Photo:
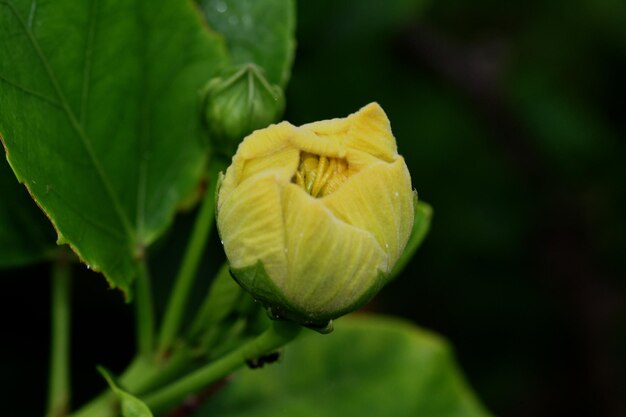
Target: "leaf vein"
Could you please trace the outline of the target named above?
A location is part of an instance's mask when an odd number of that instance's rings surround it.
[[[75,116],[51,67],[37,40],[34,35],[30,30],[27,23],[11,1],[5,0],[0,0],[0,4],[9,8],[24,30],[44,69],[60,101],[61,105],[86,152],[88,157],[105,189],[105,190],[124,229],[128,236],[134,240],[135,236],[130,222],[102,166],[96,158],[95,153],[90,143],[82,126]]]
[[[31,29],[32,29],[33,24],[35,16],[37,5],[37,0],[32,0],[31,4],[31,8],[29,13],[28,22],[28,28]]]
[[[68,207],[77,217],[82,219],[86,223],[87,223],[105,233],[119,240],[123,240],[126,236],[123,234],[119,233],[119,231],[97,220],[87,216],[83,211],[76,207],[69,201],[63,197],[51,187],[50,193],[54,195]]]
[[[13,87],[21,91],[26,94],[30,95],[43,101],[49,104],[62,110],[63,108],[61,103],[41,93],[35,91],[23,86],[16,82],[9,79],[1,74],[0,75],[0,80]]]
[[[91,77],[91,70],[93,50],[93,45],[95,37],[97,19],[96,18],[96,13],[98,0],[93,0],[91,4],[88,28],[87,41],[85,51],[85,59],[83,71],[83,81],[81,97],[80,120],[81,124],[85,124],[86,116],[86,109],[89,96],[89,89]]]
[[[146,93],[149,89],[145,86],[148,81],[147,72],[148,65],[145,48],[141,50],[140,59],[140,68],[142,84],[140,106],[139,123],[138,127],[139,131],[139,166],[137,190],[136,222],[138,239],[140,244],[145,244],[145,210],[146,200],[147,182],[149,163],[149,157],[147,148],[150,130],[149,125],[150,112],[149,108],[149,98]],[[146,23],[143,15],[144,11],[140,9],[138,17],[140,27],[146,27]]]

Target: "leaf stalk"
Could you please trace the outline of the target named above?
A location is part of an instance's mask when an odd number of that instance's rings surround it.
[[[159,356],[163,356],[174,342],[179,332],[187,303],[188,297],[194,284],[197,273],[214,220],[215,202],[215,196],[219,172],[224,169],[225,165],[221,159],[217,158],[210,163],[209,176],[210,185],[204,196],[194,224],[192,235],[188,243],[170,298],[168,302],[159,336],[159,343],[158,348]]]
[[[67,415],[71,393],[70,380],[70,324],[71,308],[70,304],[71,288],[71,264],[63,252],[60,252],[52,266],[51,317],[51,334],[49,380],[47,413],[47,417],[62,417]]]

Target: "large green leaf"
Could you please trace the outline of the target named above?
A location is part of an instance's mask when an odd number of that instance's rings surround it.
[[[225,38],[234,64],[243,64],[251,62],[263,68],[270,83],[279,85],[284,88],[289,78],[295,47],[295,0],[198,0],[210,26],[222,34]]]
[[[104,273],[112,285],[127,290],[134,275],[134,262],[169,224],[178,205],[195,187],[201,174],[207,151],[201,132],[199,90],[225,63],[227,56],[221,37],[209,32],[191,3],[177,0],[106,0],[39,2],[35,0],[0,0],[0,109],[0,131],[6,147],[8,160],[20,181],[24,183],[56,227],[60,242],[67,242],[89,266]]]
[[[335,332],[329,335],[307,334],[287,347],[279,363],[255,370],[246,369],[235,375],[223,391],[211,398],[197,416],[262,417],[286,416],[295,417],[351,417],[374,416],[413,417],[485,417],[490,415],[480,404],[461,375],[447,343],[438,336],[402,321],[370,315],[358,315],[337,321]]]
[[[16,267],[43,260],[47,257],[55,246],[54,234],[50,224],[46,220],[44,214],[37,208],[35,203],[29,196],[24,187],[20,186],[4,157],[0,156],[0,267]]]

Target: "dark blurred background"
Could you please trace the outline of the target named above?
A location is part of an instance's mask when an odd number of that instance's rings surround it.
[[[626,2],[622,0],[480,1],[365,0],[358,1],[299,1],[298,52],[288,94],[287,120],[298,123],[346,115],[371,101],[378,101],[387,112],[401,153],[405,156],[419,197],[435,208],[431,233],[403,275],[381,293],[375,306],[378,310],[407,317],[418,324],[435,330],[448,337],[470,382],[489,409],[499,416],[626,416],[626,317],[625,313],[626,235]]]
[[[370,308],[403,317],[447,336],[468,379],[486,406],[498,417],[594,416],[626,417],[626,225],[626,100],[626,2],[622,0],[481,1],[369,0],[301,0],[298,6],[298,46],[285,118],[295,124],[348,115],[371,101],[378,101],[387,113],[421,199],[432,204],[435,213],[430,235],[405,272],[382,292]],[[45,265],[2,272],[3,289],[0,293],[2,372],[12,380],[3,382],[3,416],[39,415],[44,407],[48,336],[48,269]],[[80,403],[105,386],[93,365],[104,364],[117,373],[133,355],[132,313],[118,292],[109,290],[104,280],[83,268],[75,268],[73,350],[74,403]],[[162,299],[170,284],[157,278],[172,275],[189,230],[191,215],[183,216],[154,256],[155,286]]]

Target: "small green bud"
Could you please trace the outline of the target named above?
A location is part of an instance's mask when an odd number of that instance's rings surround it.
[[[216,148],[229,155],[234,153],[240,141],[246,136],[255,130],[265,127],[274,122],[281,116],[285,105],[284,95],[281,87],[269,83],[263,73],[262,69],[253,64],[246,64],[242,66],[231,68],[218,77],[214,78],[207,84],[205,92],[205,115],[212,141]]]

